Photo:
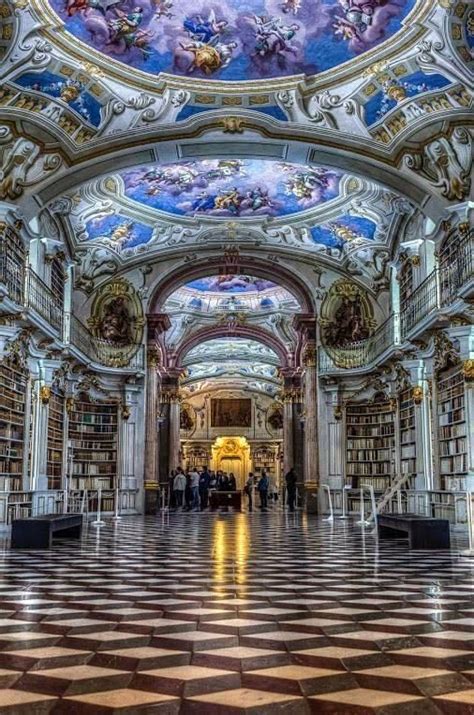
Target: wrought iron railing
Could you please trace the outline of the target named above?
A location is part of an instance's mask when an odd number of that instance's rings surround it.
[[[471,230],[456,240],[454,251],[450,251],[449,256],[444,257],[441,253],[440,260],[440,286],[441,304],[444,308],[458,298],[462,287],[468,284],[474,277],[474,230]]]
[[[5,287],[9,298],[14,302],[18,304],[23,304],[24,300],[24,269],[11,259],[7,253],[0,253],[0,281]]]
[[[427,277],[411,294],[406,302],[401,311],[401,332],[402,338],[406,338],[412,329],[425,318],[439,308],[438,281],[438,271],[434,269]]]
[[[62,301],[39,277],[33,270],[28,269],[26,276],[25,306],[33,310],[46,320],[47,323],[60,332],[62,331],[63,319],[63,305]]]
[[[365,340],[352,343],[341,348],[327,349],[319,349],[319,369],[320,373],[338,372],[342,369],[353,369],[369,365],[387,350],[398,343],[398,314],[391,314],[374,332],[370,337]]]
[[[136,370],[140,370],[144,368],[144,349],[142,345],[134,344],[118,347],[112,343],[103,339],[94,336],[88,328],[75,316],[70,316],[70,335],[69,340],[72,345],[93,361],[109,367],[117,368],[121,368],[125,367]]]

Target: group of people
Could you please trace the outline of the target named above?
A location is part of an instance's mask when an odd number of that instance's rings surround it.
[[[213,472],[205,466],[199,472],[196,467],[192,467],[186,472],[180,467],[172,471],[170,477],[170,508],[181,509],[188,511],[202,511],[207,509],[209,505],[209,495],[211,491],[232,492],[237,491],[237,484],[234,474],[221,471]],[[248,511],[252,512],[254,505],[254,493],[257,492],[259,496],[259,508],[263,511],[267,511],[269,496],[278,499],[278,492],[271,492],[271,482],[267,473],[263,470],[259,478],[250,471],[243,490],[247,498]],[[288,508],[290,512],[295,511],[297,476],[292,468],[285,476]]]

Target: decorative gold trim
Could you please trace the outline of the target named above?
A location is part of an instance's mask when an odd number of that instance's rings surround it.
[[[424,392],[423,387],[419,386],[414,386],[411,392],[411,396],[415,405],[419,405],[422,403],[424,396]]]
[[[44,405],[48,405],[50,401],[52,392],[51,387],[45,385],[40,387],[39,396],[42,404]]]
[[[462,369],[463,375],[465,380],[469,382],[474,380],[474,359],[466,359],[462,364]]]

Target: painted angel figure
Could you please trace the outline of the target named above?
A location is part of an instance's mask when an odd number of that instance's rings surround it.
[[[111,34],[112,41],[118,40],[138,31],[139,28],[143,20],[143,8],[136,6],[132,12],[128,13],[116,9],[117,18],[110,20],[108,24]]]
[[[173,17],[173,13],[170,12],[173,6],[173,0],[153,0],[156,9],[155,10],[154,17],[158,18],[165,17],[169,19]]]
[[[281,7],[282,11],[287,14],[291,14],[296,15],[301,7],[301,0],[283,0]]]
[[[184,28],[192,40],[198,42],[205,44],[216,44],[218,36],[224,31],[228,24],[226,20],[217,21],[214,10],[211,10],[206,21],[201,15],[198,15],[185,18],[183,24]]]
[[[280,54],[284,52],[289,52],[296,53],[296,49],[290,42],[295,36],[298,30],[300,29],[298,24],[285,25],[281,18],[273,16],[271,17],[254,15],[253,20],[256,26],[255,33],[255,54],[262,56],[270,54]]]
[[[68,16],[71,17],[80,12],[91,10],[96,10],[105,16],[107,10],[120,4],[123,0],[66,0],[65,10]]]

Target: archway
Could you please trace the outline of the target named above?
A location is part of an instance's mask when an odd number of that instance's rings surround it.
[[[234,475],[238,489],[242,489],[245,483],[246,476],[250,470],[251,461],[250,452],[250,445],[245,437],[236,436],[234,437],[217,437],[212,447],[212,451],[211,468],[217,472],[218,470]]]

